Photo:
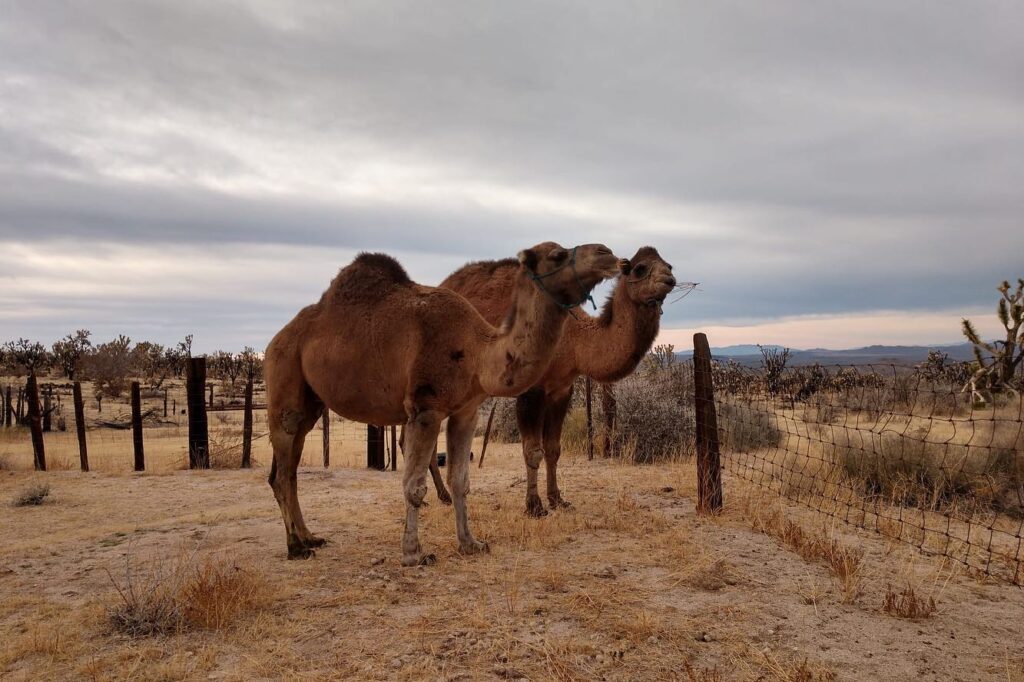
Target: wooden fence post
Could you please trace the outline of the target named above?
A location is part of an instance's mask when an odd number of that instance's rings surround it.
[[[397,471],[397,427],[392,424],[390,433],[391,439],[390,445],[391,449],[391,471]]]
[[[723,505],[723,496],[716,406],[715,406],[711,364],[711,354],[707,336],[698,332],[694,337],[694,377],[695,395],[698,496],[697,512],[704,514],[720,512]]]
[[[592,379],[588,375],[585,380],[585,386],[586,424],[587,438],[588,460],[593,460],[594,456],[592,401]]]
[[[385,457],[384,453],[385,447],[383,426],[367,425],[367,467],[379,470],[385,470]]]
[[[168,417],[168,389],[166,388],[164,389],[163,404],[163,417],[166,418]]]
[[[251,468],[251,455],[253,424],[253,383],[250,378],[246,384],[244,396],[243,431],[242,457],[241,468]]]
[[[482,468],[486,452],[497,404],[497,398],[493,398],[492,408],[489,415],[485,429],[480,459],[478,464],[478,468]]]
[[[208,425],[205,400],[206,372],[206,358],[200,357],[188,359],[186,384],[187,389],[188,424],[189,438],[189,462],[190,468],[209,468],[209,448]]]
[[[12,426],[14,410],[13,411],[12,393],[12,389],[9,384],[6,389],[6,401],[4,421],[4,425],[8,428]]]
[[[209,407],[213,408],[214,404],[214,383],[211,381],[209,385]]]
[[[21,424],[24,422],[25,412],[25,391],[24,387],[19,387],[16,412],[15,414],[16,418],[16,424]]]
[[[601,384],[602,394],[602,407],[604,414],[605,423],[604,436],[604,456],[608,457],[612,456],[612,447],[613,443],[612,436],[615,426],[617,415],[617,404],[612,387],[607,384]]]
[[[140,383],[134,380],[131,384],[131,416],[133,440],[134,462],[134,471],[145,471],[145,462],[143,440],[143,429],[141,403]]]
[[[86,439],[86,429],[84,413],[84,402],[82,392],[81,381],[75,381],[73,385],[73,399],[77,438],[78,439],[80,458],[80,467],[83,472],[89,472],[89,467]]]
[[[322,440],[323,462],[324,468],[329,468],[330,462],[330,411],[325,405],[322,412]]]
[[[28,403],[28,419],[31,432],[34,460],[34,469],[41,471],[46,471],[46,465],[39,399],[38,383],[35,374],[31,373],[28,378],[26,390],[26,399]]]

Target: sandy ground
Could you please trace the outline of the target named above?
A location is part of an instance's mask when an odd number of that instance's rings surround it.
[[[1018,628],[1024,617],[1024,591],[968,575],[958,568],[865,532],[828,526],[810,513],[726,479],[726,511],[715,519],[695,515],[693,463],[638,467],[607,461],[570,460],[562,465],[563,493],[576,507],[536,521],[523,516],[524,479],[516,445],[492,448],[484,468],[472,470],[471,518],[477,536],[490,542],[490,555],[459,556],[451,512],[430,493],[421,528],[424,545],[438,554],[437,566],[404,569],[399,564],[403,511],[398,474],[354,469],[302,469],[299,491],[308,524],[331,541],[310,561],[286,561],[284,531],[264,470],[132,474],[0,471],[0,677],[7,679],[429,679],[936,680],[1024,680],[1024,662]],[[118,601],[113,581],[124,580],[126,561],[169,560],[185,551],[230,561],[259,577],[263,601],[222,628],[134,639],[113,631],[106,611]],[[754,529],[752,518],[776,509],[811,533],[819,532],[866,552],[853,603],[845,603],[840,585],[823,563],[804,559],[775,539]],[[908,586],[938,601],[937,613],[919,622],[893,617],[881,609],[887,586]],[[44,480],[53,491],[41,507],[8,506],[19,490]]]

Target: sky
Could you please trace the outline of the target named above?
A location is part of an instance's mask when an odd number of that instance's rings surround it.
[[[362,250],[391,252],[420,283],[435,284],[466,261],[507,257],[536,242],[605,243],[623,257],[650,243],[674,266],[677,278],[701,283],[692,295],[665,308],[660,340],[687,349],[694,331],[707,331],[712,344],[777,343],[799,348],[958,342],[962,315],[994,335],[997,283],[1024,275],[1024,5],[1016,2],[540,2],[115,2],[0,1],[0,340],[24,336],[49,342],[77,328],[89,328],[98,341],[120,334],[171,344],[192,332],[197,350],[260,348],[303,306],[316,300],[338,269]]]

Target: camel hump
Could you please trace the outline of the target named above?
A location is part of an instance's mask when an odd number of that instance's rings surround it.
[[[499,260],[471,262],[463,266],[451,274],[442,282],[440,286],[458,291],[462,291],[468,287],[473,288],[477,285],[494,279],[497,275],[504,274],[511,276],[518,272],[520,264],[516,258],[508,258]]]
[[[377,300],[397,287],[410,287],[414,284],[403,267],[396,259],[386,254],[363,252],[339,272],[325,292],[322,301],[333,300],[364,301]]]

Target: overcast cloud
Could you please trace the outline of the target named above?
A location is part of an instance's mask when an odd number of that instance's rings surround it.
[[[0,339],[27,335],[49,341],[77,327],[169,342],[193,331],[199,348],[261,346],[299,307],[315,299],[336,271],[361,249],[391,251],[421,281],[434,284],[466,260],[505,257],[537,241],[605,242],[623,256],[650,243],[702,290],[666,310],[663,325],[678,344],[694,329],[734,329],[729,342],[779,342],[802,346],[858,344],[863,339],[928,343],[956,340],[958,315],[991,315],[997,281],[1024,275],[1024,5],[1013,2],[688,3],[146,2],[0,2],[0,330]],[[808,318],[830,327],[818,344]],[[836,335],[844,320],[860,328]]]

